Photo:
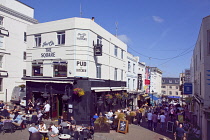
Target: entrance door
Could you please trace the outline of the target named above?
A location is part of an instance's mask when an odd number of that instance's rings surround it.
[[[52,115],[52,119],[57,119],[58,117],[58,111],[59,101],[57,95],[52,95],[51,98],[51,105]]]
[[[207,138],[210,138],[210,121],[208,121],[207,124]]]

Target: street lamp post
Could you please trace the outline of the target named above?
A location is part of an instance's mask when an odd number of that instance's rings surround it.
[[[66,101],[72,97],[70,96],[69,95],[70,89],[69,85],[66,85],[65,88],[65,92],[63,96],[62,97],[63,100]],[[67,86],[68,88],[68,94],[67,91]]]

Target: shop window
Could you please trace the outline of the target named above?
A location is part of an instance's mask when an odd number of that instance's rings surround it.
[[[58,45],[63,44],[65,44],[65,32],[59,32],[57,33]]]
[[[33,62],[32,65],[32,76],[43,76],[43,62]]]
[[[54,64],[54,77],[67,77],[67,63],[65,62],[61,63],[63,62],[56,63],[58,62],[53,62]]]
[[[117,68],[115,68],[114,73],[114,80],[117,80]]]
[[[97,78],[101,78],[101,64],[97,64],[96,67],[96,72]]]
[[[41,35],[39,34],[40,35],[35,35],[35,47],[40,47],[41,45]]]

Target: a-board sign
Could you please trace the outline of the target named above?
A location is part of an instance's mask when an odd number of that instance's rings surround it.
[[[183,115],[178,115],[178,121],[181,123],[185,122],[184,121]]]
[[[128,127],[128,121],[126,120],[119,120],[118,125],[117,132],[126,133],[128,133],[128,129],[129,125]]]
[[[174,122],[168,121],[167,124],[167,128],[166,132],[172,132],[173,134],[173,130]]]

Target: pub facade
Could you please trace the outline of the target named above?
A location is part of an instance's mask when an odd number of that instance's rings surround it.
[[[68,119],[73,116],[79,124],[86,123],[90,123],[90,118],[96,113],[108,111],[111,109],[118,109],[126,107],[126,101],[128,98],[126,91],[126,69],[127,49],[127,45],[97,24],[93,19],[79,18],[70,18],[61,20],[37,24],[29,26],[27,32],[27,39],[28,43],[27,48],[27,61],[26,59],[27,66],[26,77],[21,78],[26,81],[26,94],[27,100],[32,98],[32,101],[40,100],[44,101],[49,100],[51,107],[50,115],[52,119],[56,119],[62,115]]]

